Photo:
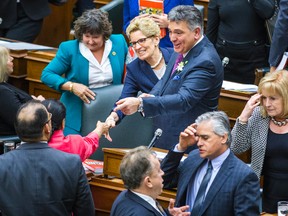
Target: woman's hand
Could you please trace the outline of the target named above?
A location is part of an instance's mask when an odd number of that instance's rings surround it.
[[[103,134],[108,141],[112,142],[112,139],[109,134],[109,129],[110,129],[109,125],[103,122],[99,121],[98,120],[95,130],[92,132],[96,132],[100,140],[100,138]]]
[[[82,84],[78,83],[73,83],[73,90],[72,92],[81,99],[84,103],[88,103],[89,105],[90,101],[91,100],[95,100],[95,95],[96,97],[95,93],[86,86]]]
[[[248,122],[249,117],[251,116],[254,109],[258,106],[259,106],[260,102],[260,97],[261,99],[262,95],[257,93],[258,94],[253,95],[248,101],[245,106],[240,116],[239,117],[239,121],[244,123]]]
[[[46,100],[45,99],[42,95],[37,96],[37,97],[33,95],[30,96],[35,100],[42,101]]]

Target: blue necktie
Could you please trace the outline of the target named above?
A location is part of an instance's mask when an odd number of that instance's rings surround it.
[[[191,216],[197,216],[199,213],[201,209],[203,203],[205,199],[205,195],[206,189],[211,177],[213,168],[211,162],[209,160],[207,170],[205,175],[202,181],[197,194],[192,211],[191,212]]]

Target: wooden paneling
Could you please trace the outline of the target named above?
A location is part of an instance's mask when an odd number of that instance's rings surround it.
[[[95,0],[93,1],[97,9],[98,8],[99,8],[107,4],[113,0]]]
[[[54,98],[59,99],[61,95],[60,94],[60,93],[48,87],[40,81],[41,74],[43,70],[47,65],[54,57],[56,52],[56,50],[54,50],[49,52],[47,51],[34,51],[28,52],[28,54],[25,58],[27,62],[27,75],[26,79],[29,83],[29,94],[34,95],[36,96],[41,95],[46,98]]]
[[[69,40],[69,38],[73,16],[72,11],[75,4],[76,0],[69,0],[65,5],[59,6],[50,5],[52,11],[50,15],[44,18],[44,20],[42,28],[40,33],[34,42],[34,43],[48,46],[57,47],[58,47],[60,43],[64,41]]]
[[[206,30],[208,18],[208,8],[209,0],[194,0],[194,4],[200,5],[204,6],[204,18],[203,16],[204,22],[204,33]]]

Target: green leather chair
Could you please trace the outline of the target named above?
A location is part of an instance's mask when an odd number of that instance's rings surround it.
[[[130,116],[127,116],[122,120],[120,124],[110,130],[110,135],[113,140],[112,143],[103,137],[100,140],[100,145],[96,152],[90,157],[97,160],[103,160],[103,155],[102,148],[133,148],[141,145],[145,145],[147,146],[150,142],[154,134],[152,123],[152,119],[147,119],[142,117],[138,112]],[[96,95],[96,99],[89,104],[83,104],[81,135],[85,136],[94,129],[98,120],[105,121],[107,117],[110,113],[112,109],[114,104],[120,96],[123,86],[124,85],[111,85],[106,87],[101,88],[93,89]]]

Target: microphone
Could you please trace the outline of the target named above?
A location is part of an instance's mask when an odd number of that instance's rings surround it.
[[[159,138],[162,134],[162,129],[158,128],[155,132],[153,137],[151,141],[148,146],[148,149],[152,148],[155,144],[157,139],[159,139]]]
[[[229,58],[228,57],[224,57],[222,61],[222,65],[224,68],[228,65],[229,61]]]

